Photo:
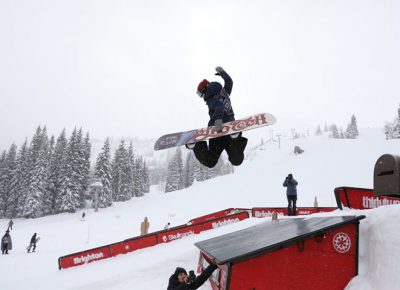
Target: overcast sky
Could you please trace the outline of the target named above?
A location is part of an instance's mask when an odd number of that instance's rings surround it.
[[[385,121],[393,121],[400,103],[400,0],[268,0],[250,1],[132,0],[62,0],[0,0],[0,149],[8,148],[13,141],[20,145],[26,137],[31,138],[37,125],[46,125],[50,133],[59,134],[64,127],[69,134],[74,126],[82,127],[94,137],[119,136],[157,137],[162,134],[205,126],[208,120],[207,109],[204,103],[195,93],[197,85],[203,78],[218,80],[213,69],[220,64],[233,78],[232,104],[237,118],[260,112],[272,112],[278,119],[277,127],[313,128],[326,122],[345,128],[352,114],[356,115],[360,127],[383,127]]]

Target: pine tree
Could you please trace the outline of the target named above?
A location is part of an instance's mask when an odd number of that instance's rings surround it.
[[[331,125],[330,129],[331,133],[330,137],[333,138],[338,138],[340,137],[339,134],[337,126],[334,124],[332,125]]]
[[[25,201],[23,212],[23,216],[27,218],[35,218],[43,215],[43,198],[46,186],[46,182],[48,173],[48,161],[47,159],[48,155],[49,141],[47,135],[46,128],[42,128],[38,127],[31,143],[29,158],[29,171],[28,182]]]
[[[81,176],[82,184],[82,190],[83,194],[89,189],[90,177],[90,167],[91,145],[89,133],[87,133],[85,137],[81,146],[82,162],[81,166],[82,166]]]
[[[63,175],[63,170],[66,170],[66,165],[62,162],[66,162],[66,153],[68,142],[66,137],[65,128],[61,133],[57,139],[54,150],[50,160],[50,164],[49,177],[47,182],[46,193],[46,200],[48,211],[49,213],[50,209],[52,213],[60,212],[63,188],[62,187],[62,183],[64,179]]]
[[[136,196],[143,196],[146,191],[146,188],[144,176],[144,163],[142,157],[140,157],[136,159],[135,164],[135,177],[134,181],[135,187],[135,191],[136,191],[138,195]]]
[[[124,141],[122,140],[120,145],[118,149],[116,150],[112,164],[112,169],[111,173],[112,177],[112,181],[113,201],[125,201],[131,198],[130,188],[130,183],[129,172],[129,166],[128,153],[125,147]]]
[[[4,201],[6,200],[5,185],[7,175],[6,160],[5,162],[7,153],[6,151],[3,151],[0,157],[0,217],[3,217],[3,213],[1,209],[5,208],[6,206]]]
[[[61,172],[61,190],[58,198],[56,212],[74,212],[82,206],[83,197],[82,184],[81,163],[82,165],[81,152],[81,144],[82,137],[79,133],[75,128],[73,131],[64,154],[63,155],[62,165]]]
[[[167,175],[166,185],[165,192],[170,192],[182,189],[183,187],[183,169],[182,154],[180,148],[178,148],[175,154],[168,164]]]
[[[26,196],[27,191],[28,187],[29,167],[29,156],[30,154],[28,146],[28,142],[27,138],[21,147],[17,156],[17,169],[11,180],[12,186],[10,193],[10,200],[9,204],[7,208],[6,216],[9,218],[22,217],[23,215]]]
[[[128,169],[126,173],[129,178],[129,188],[130,196],[139,196],[139,193],[135,186],[135,176],[137,173],[136,174],[135,156],[132,142],[131,141],[127,152],[128,165],[127,163],[127,165]]]
[[[101,181],[102,185],[102,189],[99,193],[98,200],[98,207],[103,208],[108,207],[112,205],[111,174],[111,155],[110,150],[111,152],[110,146],[109,139],[107,138],[102,148],[102,150],[97,159],[95,169],[95,177]]]
[[[320,126],[319,124],[315,131],[315,135],[318,136],[322,135],[322,132]]]
[[[348,124],[348,126],[346,130],[345,137],[349,139],[355,139],[359,134],[357,126],[357,123],[355,115],[352,115],[350,124]]]
[[[194,171],[195,167],[195,157],[192,151],[191,151],[187,154],[184,169],[184,188],[190,187],[193,184],[195,177]]]
[[[13,183],[13,178],[17,172],[17,146],[13,143],[7,153],[5,160],[4,166],[4,170],[2,175],[3,181],[1,181],[3,189],[3,194],[2,198],[3,200],[2,204],[2,208],[0,208],[0,215],[7,216],[7,211],[12,209],[14,205],[15,199],[15,192],[17,184]]]
[[[400,106],[398,109],[398,115],[395,119],[393,123],[392,132],[392,138],[399,139],[400,137]]]

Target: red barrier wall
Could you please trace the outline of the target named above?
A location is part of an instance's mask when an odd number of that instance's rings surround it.
[[[158,243],[167,243],[188,236],[200,233],[202,230],[202,225],[200,224],[194,224],[196,225],[184,226],[180,227],[171,229],[170,230],[158,233],[157,236]]]
[[[199,223],[222,217],[226,216],[232,213],[236,209],[232,208],[228,208],[228,209],[223,210],[206,215],[190,220],[188,223],[192,224]]]
[[[85,264],[95,261],[105,259],[111,257],[109,246],[103,246],[105,247],[101,247],[81,252],[62,257],[59,258],[59,268],[68,268]]]
[[[384,196],[375,196],[372,189],[368,189],[347,187],[340,187],[335,189],[335,195],[338,206],[341,210],[343,206],[354,209],[370,209],[378,207],[383,205],[400,204],[400,198]]]
[[[150,236],[145,236],[128,240],[126,240],[123,242],[110,245],[110,251],[112,256],[116,256],[120,254],[124,254],[140,249],[148,247],[157,245],[157,239],[156,235],[148,235]]]
[[[188,236],[195,234],[199,234],[200,232],[243,220],[249,217],[248,212],[242,212],[240,213],[231,215],[191,225],[185,225],[172,228],[166,231],[160,231],[143,236],[130,239],[117,243],[97,248],[76,253],[61,257],[58,259],[59,265],[59,269],[63,269],[84,264],[94,261],[128,253],[140,249],[156,245],[162,243],[166,243]]]
[[[243,212],[229,216],[224,217],[219,219],[217,219],[210,221],[202,223],[203,231],[213,229],[218,228],[225,225],[235,223],[243,220],[249,218],[249,214],[246,212]]]

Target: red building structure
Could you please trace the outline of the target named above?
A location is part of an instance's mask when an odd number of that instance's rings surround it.
[[[266,222],[249,228],[204,241],[194,244],[201,250],[199,268],[204,269],[210,260],[219,266],[213,274],[210,279],[213,290],[270,290],[293,289],[299,290],[326,289],[344,289],[350,280],[358,274],[358,247],[359,221],[366,216],[340,216],[336,217],[302,218]]]

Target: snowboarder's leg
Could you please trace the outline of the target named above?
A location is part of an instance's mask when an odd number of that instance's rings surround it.
[[[243,137],[240,137],[233,139],[229,136],[227,136],[227,145],[225,149],[227,152],[229,161],[230,161],[232,165],[237,166],[241,165],[244,159],[244,151],[247,144],[247,138]]]
[[[195,146],[193,150],[196,157],[198,161],[202,164],[207,167],[212,168],[216,165],[221,154],[224,149],[224,137],[220,137],[220,138],[211,139],[208,146],[206,141],[202,141],[195,144]]]
[[[35,252],[36,246],[36,244],[33,244],[33,248],[32,252]]]

